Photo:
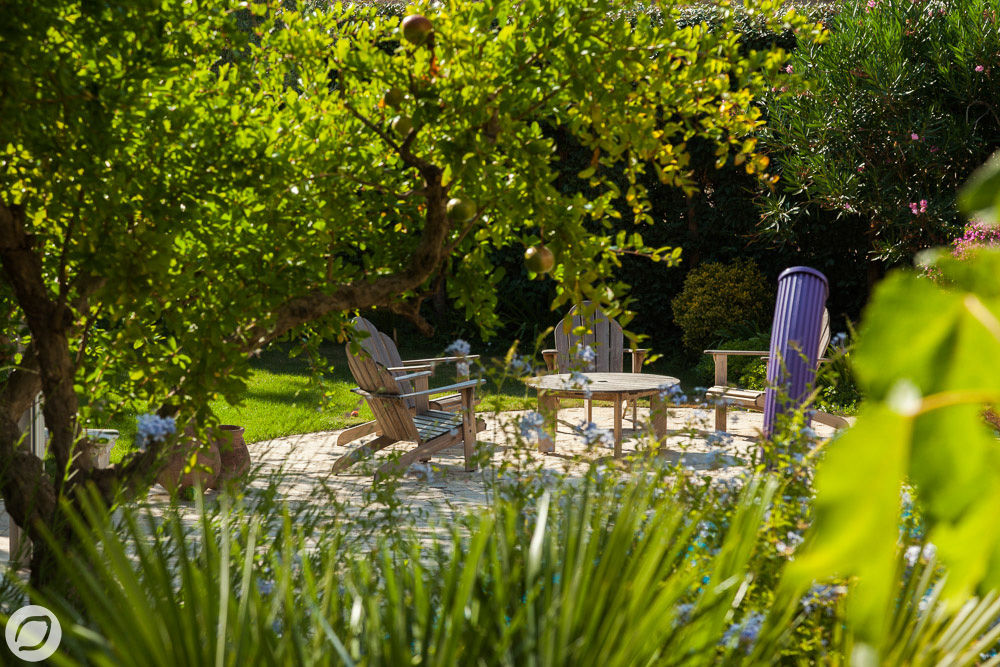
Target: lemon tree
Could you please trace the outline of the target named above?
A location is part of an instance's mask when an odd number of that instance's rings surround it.
[[[158,442],[110,470],[94,470],[80,452],[80,428],[100,424],[121,410],[177,415],[179,426],[205,415],[210,399],[240,397],[249,355],[276,339],[309,330],[340,336],[353,310],[375,306],[394,308],[428,329],[418,307],[443,279],[452,299],[485,329],[496,324],[492,251],[507,246],[549,248],[560,302],[589,298],[613,309],[625,291],[613,278],[621,252],[640,252],[670,263],[680,250],[645,247],[640,234],[591,233],[587,224],[631,213],[639,225],[652,223],[639,174],[652,170],[667,184],[689,189],[687,141],[698,136],[718,142],[720,161],[732,154],[753,173],[767,173],[749,134],[762,123],[751,102],[766,77],[783,63],[782,53],[740,53],[737,37],[725,30],[676,26],[669,1],[655,14],[609,0],[434,3],[410,8],[407,19],[353,4],[245,2],[190,0],[3,1],[0,40],[0,273],[0,486],[7,509],[35,540],[34,574],[49,561],[38,526],[48,524],[57,541],[70,539],[59,520],[58,504],[92,481],[103,495],[144,490],[163,455]],[[44,470],[19,444],[17,421],[37,391],[42,391],[54,465]],[[592,162],[579,176],[586,188],[557,188],[560,159],[550,135],[558,129],[592,150]],[[820,31],[791,12],[773,19],[813,37]],[[613,164],[624,164],[625,182],[612,179]]]

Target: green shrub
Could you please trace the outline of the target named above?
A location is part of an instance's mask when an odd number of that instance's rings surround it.
[[[727,366],[728,381],[730,385],[751,389],[764,389],[763,383],[766,373],[766,361],[758,357],[729,356]],[[716,349],[733,350],[759,350],[766,353],[769,348],[770,336],[766,330],[737,338],[728,339],[718,345]],[[714,384],[714,361],[710,355],[702,355],[696,367],[698,381],[706,385]],[[759,376],[761,386],[756,386],[755,381]]]
[[[697,353],[717,343],[727,332],[739,327],[762,328],[766,325],[773,301],[773,294],[761,272],[752,260],[738,260],[727,264],[711,262],[703,264],[690,272],[685,279],[683,289],[672,302],[674,320],[682,330],[684,346]]]
[[[890,265],[909,263],[916,250],[949,242],[962,228],[955,202],[957,188],[1000,144],[1000,116],[995,109],[1000,90],[1000,70],[996,55],[1000,50],[1000,31],[995,0],[964,0],[946,3],[935,0],[873,0],[844,3],[828,24],[832,36],[827,44],[796,50],[782,80],[773,83],[777,96],[769,102],[767,145],[780,170],[784,191],[773,197],[765,220],[769,229],[792,241],[808,229],[825,223],[828,236],[850,236],[858,250],[872,261]],[[811,82],[808,91],[796,91],[792,83],[800,75]],[[829,222],[814,215],[817,208],[837,215]]]

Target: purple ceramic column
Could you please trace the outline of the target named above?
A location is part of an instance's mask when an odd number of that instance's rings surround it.
[[[811,389],[817,365],[823,316],[828,292],[828,282],[824,275],[815,269],[804,267],[791,267],[782,272],[778,279],[778,289],[770,343],[764,416],[764,434],[768,437],[772,436],[776,415],[785,409],[801,404]],[[786,397],[791,405],[778,401],[779,393]]]

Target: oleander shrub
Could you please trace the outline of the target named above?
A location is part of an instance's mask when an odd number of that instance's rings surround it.
[[[962,235],[952,241],[952,254],[959,259],[969,258],[980,248],[988,247],[993,248],[1000,247],[1000,226],[979,219],[975,219],[966,224]]]
[[[725,333],[739,327],[765,328],[773,303],[773,293],[756,263],[751,260],[736,260],[730,263],[707,262],[688,273],[681,291],[672,301],[674,320],[683,332],[683,343],[688,350],[698,353],[725,337]]]
[[[1000,25],[996,0],[849,0],[829,19],[829,43],[801,48],[793,53],[785,73],[773,82],[774,98],[766,102],[769,114],[765,143],[781,174],[781,185],[766,205],[765,228],[787,240],[798,239],[805,231],[823,226],[834,244],[846,236],[877,267],[910,264],[915,253],[924,248],[946,244],[963,228],[954,197],[959,186],[1000,144]],[[801,91],[792,84],[803,76],[809,88]]]

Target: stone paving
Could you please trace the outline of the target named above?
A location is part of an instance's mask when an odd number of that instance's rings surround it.
[[[585,407],[561,409],[554,454],[541,454],[531,447],[517,445],[512,435],[522,412],[479,415],[488,425],[477,437],[490,461],[475,472],[465,472],[461,443],[434,456],[429,466],[416,464],[398,482],[397,492],[406,504],[426,524],[413,526],[420,531],[455,513],[463,513],[485,505],[497,475],[516,475],[518,470],[531,470],[530,474],[563,473],[571,476],[580,474],[594,458],[613,460],[611,448],[589,446],[568,426],[585,422]],[[336,446],[338,431],[290,436],[249,445],[252,459],[259,472],[250,485],[265,488],[269,474],[281,472],[280,497],[291,502],[315,502],[334,497],[339,501],[362,506],[364,494],[373,487],[372,466],[364,461],[337,476],[331,475],[332,464],[353,444]],[[713,435],[713,413],[706,409],[683,407],[670,409],[667,440],[660,448],[659,456],[716,479],[734,478],[745,472],[762,424],[762,414],[730,408],[728,431],[733,437],[720,443]],[[623,450],[625,459],[645,445],[641,438],[648,411],[639,407],[639,431],[631,430],[632,420],[626,417]],[[9,553],[7,515],[0,510],[0,563],[7,563]],[[611,429],[613,418],[612,408],[594,406],[593,419],[599,427]],[[154,509],[163,509],[170,503],[167,493],[156,485],[147,500]],[[833,429],[816,423],[814,427],[820,437],[828,437]],[[406,449],[410,445],[402,444],[376,454],[380,460],[395,448]],[[194,515],[194,503],[182,503],[186,514]]]

